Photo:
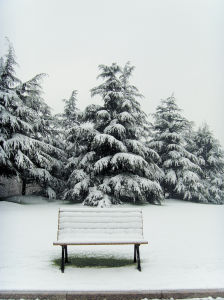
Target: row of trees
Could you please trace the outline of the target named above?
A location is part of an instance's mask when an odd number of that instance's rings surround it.
[[[138,100],[142,97],[137,88],[129,82],[134,69],[128,62],[123,68],[114,63],[110,66],[100,65],[98,78],[102,80],[101,84],[90,91],[92,96],[99,95],[102,99],[102,105],[88,105],[84,111],[77,110],[77,91],[73,91],[70,98],[65,100],[64,112],[55,116],[51,115],[50,109],[41,96],[41,81],[45,75],[40,73],[27,82],[21,82],[15,75],[15,61],[13,49],[10,44],[8,53],[0,62],[0,174],[4,176],[12,176],[17,175],[22,179],[24,195],[27,182],[33,181],[39,184],[43,189],[43,193],[49,197],[60,197],[93,206],[106,206],[126,201],[138,203],[147,202],[160,204],[165,197],[171,197],[198,202],[224,204],[224,155],[219,143],[213,136],[207,125],[203,126],[196,131],[193,130],[192,125],[182,114],[176,103],[174,96],[162,101],[153,115],[154,121],[150,123],[147,116],[142,110]]]

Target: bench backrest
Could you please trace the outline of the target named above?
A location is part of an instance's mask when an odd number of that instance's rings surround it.
[[[101,208],[79,208],[75,209],[71,208],[60,208],[58,218],[58,232],[57,239],[60,240],[72,240],[73,238],[92,239],[100,239],[100,238],[109,240],[115,238],[121,239],[124,238],[143,238],[143,227],[142,212],[140,209],[110,208],[103,209]]]

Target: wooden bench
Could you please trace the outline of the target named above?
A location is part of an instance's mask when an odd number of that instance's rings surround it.
[[[139,209],[111,208],[101,209],[103,208],[60,208],[58,215],[58,223],[57,240],[52,244],[62,246],[61,271],[64,272],[65,264],[68,263],[68,255],[67,246],[74,245],[123,245],[134,244],[134,262],[137,262],[137,267],[140,272],[141,270],[139,246],[142,244],[149,244],[143,237],[143,224],[142,211]]]

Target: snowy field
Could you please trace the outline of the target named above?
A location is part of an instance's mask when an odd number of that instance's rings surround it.
[[[65,273],[61,273],[54,261],[60,258],[61,248],[51,244],[56,240],[58,208],[67,204],[60,202],[48,202],[43,199],[32,197],[32,204],[22,204],[0,201],[0,290],[82,290],[128,290],[214,288],[224,288],[224,206],[198,204],[172,200],[167,200],[164,206],[142,205],[144,221],[144,236],[149,241],[149,245],[141,245],[140,250],[142,265],[142,272],[137,271],[135,264],[130,263],[117,267],[82,267],[66,266]],[[108,259],[113,261],[120,260],[128,262],[133,259],[133,246],[72,246],[67,249],[74,260],[76,255],[85,261],[88,257]],[[20,197],[21,202],[29,202],[29,199]],[[129,205],[123,205],[120,207],[136,207]]]

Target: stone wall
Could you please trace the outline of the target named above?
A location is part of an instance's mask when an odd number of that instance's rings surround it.
[[[17,195],[21,195],[22,189],[22,183],[19,177],[8,178],[0,176],[0,197],[4,197]],[[32,194],[33,194],[40,191],[41,190],[40,186],[39,186],[35,184],[27,184],[26,193],[27,195]]]

